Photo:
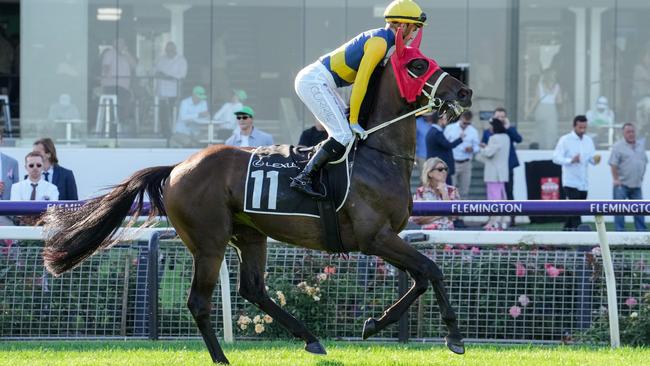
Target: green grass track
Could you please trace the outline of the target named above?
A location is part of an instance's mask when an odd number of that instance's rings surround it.
[[[225,353],[233,365],[308,365],[327,366],[350,365],[439,365],[443,366],[466,365],[497,366],[520,365],[543,366],[578,365],[629,366],[650,365],[650,348],[621,348],[616,350],[575,346],[551,346],[529,345],[518,346],[502,345],[467,345],[467,353],[462,356],[453,354],[440,344],[430,344],[414,343],[404,344],[368,342],[362,343],[336,342],[323,342],[329,354],[325,356],[311,355],[303,350],[301,342],[240,342],[224,347]],[[211,365],[210,358],[202,342],[198,341],[126,341],[0,341],[0,365],[17,366],[52,365],[72,366],[83,365]]]

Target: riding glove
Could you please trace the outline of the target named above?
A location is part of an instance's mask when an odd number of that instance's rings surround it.
[[[358,135],[361,140],[365,140],[368,136],[368,133],[357,123],[351,123],[350,126],[351,129],[354,134]]]

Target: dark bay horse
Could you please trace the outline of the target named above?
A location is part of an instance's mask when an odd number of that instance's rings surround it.
[[[142,208],[145,192],[149,197],[152,208],[151,216],[166,215],[193,256],[194,272],[187,304],[214,362],[228,363],[211,325],[210,315],[212,294],[218,279],[219,269],[229,242],[237,248],[240,254],[239,293],[306,343],[305,350],[324,355],[325,350],[318,340],[303,324],[272,301],[265,289],[264,276],[267,252],[267,237],[309,249],[325,250],[318,219],[299,216],[283,216],[243,213],[245,169],[252,152],[248,149],[216,145],[198,152],[177,165],[147,168],[139,171],[104,195],[88,201],[78,212],[50,210],[45,218],[47,238],[43,255],[47,269],[57,275],[69,270],[100,249],[107,249],[115,240],[114,235],[135,203],[138,211]],[[409,274],[415,282],[406,294],[385,311],[379,319],[371,318],[364,323],[362,334],[364,340],[397,321],[412,303],[432,285],[442,317],[448,329],[447,346],[455,353],[464,353],[464,343],[443,282],[443,274],[436,264],[400,238],[398,234],[406,225],[412,206],[410,184],[416,140],[414,116],[409,117],[373,133],[364,141],[359,143],[356,153],[349,196],[339,215],[341,236],[346,250],[377,256]],[[375,108],[370,112],[366,128],[371,128],[428,103],[430,99],[420,94],[414,103],[407,103],[400,94],[393,65],[388,64],[379,75]],[[471,104],[471,90],[451,76],[444,77],[438,68],[428,79],[426,88],[435,89],[434,96],[440,101],[439,110],[454,119],[459,110]],[[416,59],[407,65],[412,76],[424,75],[430,65],[429,59]]]

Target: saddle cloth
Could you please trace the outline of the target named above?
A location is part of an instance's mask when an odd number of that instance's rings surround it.
[[[253,151],[247,167],[244,208],[244,212],[282,215],[320,217],[317,201],[290,188],[290,178],[297,176],[307,163],[314,152],[314,147],[307,148],[290,145],[275,145],[257,148]],[[337,211],[342,207],[347,197],[350,186],[348,156],[340,162],[335,164],[327,164],[314,179],[317,188],[320,181],[325,185],[328,199],[332,199]],[[323,192],[322,184],[318,189]]]

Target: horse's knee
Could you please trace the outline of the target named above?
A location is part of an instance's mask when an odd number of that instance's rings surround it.
[[[430,260],[426,263],[425,270],[425,272],[430,280],[441,281],[445,280],[444,279],[444,275],[437,264]]]
[[[211,303],[200,297],[199,296],[190,294],[187,302],[187,306],[194,318],[209,317],[211,310]]]
[[[429,281],[428,281],[424,278],[417,278],[419,279],[415,279],[413,286],[415,293],[419,296],[426,292],[429,286]]]
[[[254,304],[259,304],[267,296],[264,288],[260,289],[259,287],[245,281],[242,281],[239,288],[239,292],[240,296],[245,299]]]

